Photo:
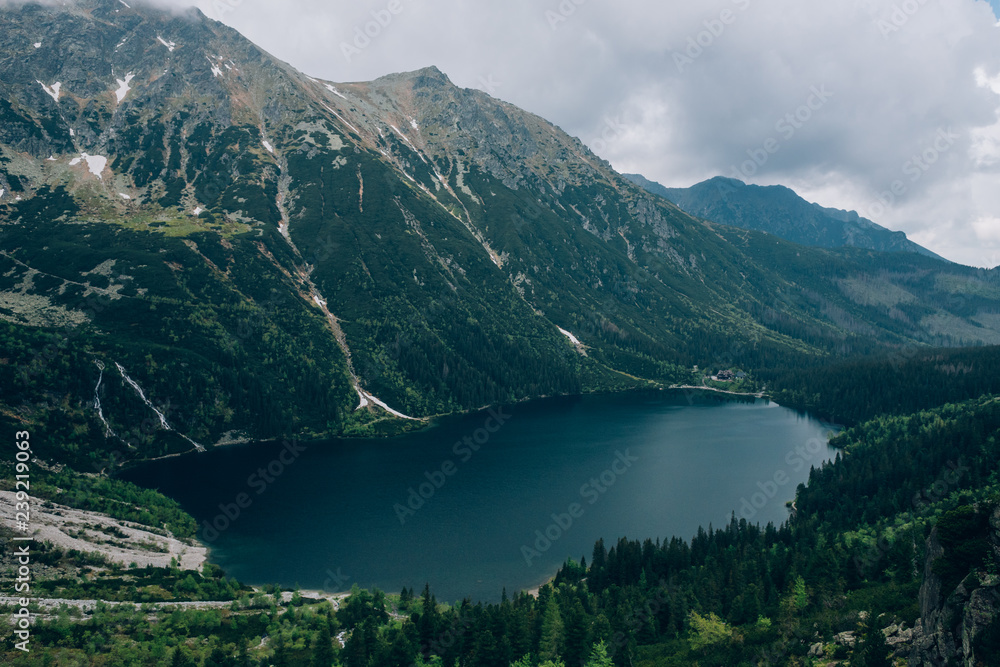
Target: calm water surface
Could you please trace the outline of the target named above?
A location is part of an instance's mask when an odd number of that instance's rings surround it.
[[[148,464],[127,472],[124,478],[175,497],[203,526],[198,536],[211,547],[211,560],[242,581],[338,591],[357,584],[393,592],[429,583],[440,600],[498,599],[504,586],[510,592],[541,584],[569,557],[590,559],[595,541],[602,537],[610,548],[619,537],[640,538],[692,537],[699,526],[724,526],[733,512],[754,522],[784,521],[797,484],[807,481],[809,469],[835,455],[827,443],[832,426],[766,401],[736,402],[666,391],[551,399],[446,420],[434,429],[389,440],[336,440],[293,446],[271,443],[234,447]]]

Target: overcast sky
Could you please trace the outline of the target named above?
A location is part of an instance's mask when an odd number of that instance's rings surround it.
[[[360,81],[435,64],[461,86],[481,89],[542,116],[580,138],[621,172],[637,172],[669,186],[688,186],[718,174],[758,184],[784,184],[822,205],[856,210],[950,259],[974,266],[1000,265],[1000,36],[998,1],[970,0],[709,0],[705,1],[601,0],[365,0],[343,4],[320,0],[163,0],[177,5],[194,4],[308,74],[336,81]]]

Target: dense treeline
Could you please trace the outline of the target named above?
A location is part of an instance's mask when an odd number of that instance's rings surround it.
[[[973,398],[989,393],[1000,393],[1000,347],[982,347],[955,349],[904,348],[894,352],[847,360],[798,359],[796,364],[782,364],[761,368],[754,373],[756,377],[767,384],[774,399],[782,405],[810,412],[846,425],[853,425],[882,414],[901,415]]]
[[[599,541],[588,564],[569,562],[535,600],[523,595],[496,605],[463,604],[442,614],[425,609],[410,621],[449,635],[448,647],[424,643],[448,665],[502,665],[526,652],[545,659],[558,657],[577,665],[593,643],[604,641],[611,647],[616,663],[685,664],[696,657],[702,664],[751,665],[762,652],[780,659],[803,658],[815,634],[829,639],[834,633],[855,629],[859,612],[865,611],[913,624],[919,612],[916,600],[924,555],[923,539],[936,518],[945,533],[957,516],[979,517],[962,522],[940,568],[965,573],[983,564],[983,523],[998,489],[1000,402],[985,398],[907,417],[883,418],[844,433],[840,443],[849,454],[812,473],[809,486],[800,488],[797,515],[783,526],[757,526],[736,518],[722,530],[702,530],[689,542],[676,538],[662,542],[621,540],[609,550]],[[947,461],[958,456],[973,473],[950,476]],[[866,534],[891,522],[894,531],[875,540]],[[354,657],[350,665],[383,664]],[[978,557],[968,558],[969,545],[979,545]],[[948,480],[946,489],[934,484],[939,475]],[[915,503],[913,488],[926,491]],[[423,639],[436,637],[428,628]]]
[[[809,485],[799,487],[795,514],[782,526],[759,526],[735,516],[723,529],[702,529],[691,539],[597,542],[588,562],[569,561],[536,598],[523,593],[491,605],[466,600],[452,607],[438,604],[427,588],[417,597],[410,588],[395,596],[357,590],[338,607],[266,608],[243,592],[231,609],[209,612],[211,620],[173,613],[153,630],[141,630],[130,620],[116,619],[100,648],[92,648],[93,636],[77,629],[59,641],[64,648],[97,657],[123,651],[142,652],[149,664],[245,665],[341,665],[348,667],[432,665],[491,667],[588,664],[605,649],[616,665],[756,665],[762,658],[778,664],[807,664],[809,647],[819,641],[830,656],[849,658],[849,648],[830,641],[835,633],[858,630],[859,612],[868,612],[884,626],[896,621],[912,624],[920,613],[916,598],[923,571],[925,537],[935,524],[945,553],[933,568],[952,587],[974,569],[995,572],[997,564],[988,557],[986,518],[1000,498],[1000,400],[986,397],[906,416],[884,416],[843,432],[838,441],[844,454],[811,473]],[[886,652],[865,625],[856,654]],[[43,626],[48,633],[69,623],[63,618]],[[16,655],[11,664],[36,664]],[[194,644],[180,638],[184,635],[204,638]],[[985,632],[982,643],[996,640]]]
[[[994,477],[1000,466],[1000,444],[996,441],[1000,428],[1000,401],[991,396],[970,402],[946,405],[934,410],[896,417],[884,416],[846,431],[833,441],[834,445],[843,447],[846,455],[838,457],[837,463],[812,472],[808,486],[798,490],[797,507],[800,512],[831,528],[845,530],[855,526],[873,524],[881,518],[899,514],[917,512],[947,490],[959,488],[982,489],[997,481]],[[835,504],[830,504],[830,497],[839,499]]]

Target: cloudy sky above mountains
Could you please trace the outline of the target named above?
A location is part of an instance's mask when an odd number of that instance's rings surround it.
[[[162,0],[174,5],[194,4],[308,74],[336,81],[367,81],[387,73],[437,65],[462,87],[479,88],[545,117],[580,138],[621,172],[637,172],[669,186],[687,186],[719,174],[758,184],[784,184],[822,205],[853,209],[957,262],[990,267],[1000,264],[1000,2],[979,0],[843,0],[817,3],[798,0],[616,0],[511,0],[470,3],[459,0],[372,0],[334,4],[321,0]]]

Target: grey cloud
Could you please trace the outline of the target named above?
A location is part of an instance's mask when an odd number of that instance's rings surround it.
[[[208,15],[230,24],[266,49],[311,75],[338,81],[368,80],[392,72],[436,64],[459,85],[480,88],[547,118],[584,141],[620,170],[637,171],[668,185],[684,185],[737,168],[770,138],[780,139],[780,148],[745,181],[788,184],[823,204],[866,211],[894,181],[908,178],[906,162],[932,145],[939,130],[949,128],[960,137],[915,181],[906,180],[907,193],[883,211],[877,222],[906,232],[949,258],[984,265],[1000,248],[1000,203],[985,184],[1000,164],[996,148],[1000,139],[1000,91],[977,83],[977,67],[987,79],[1000,75],[997,19],[983,0],[875,0],[805,3],[795,0],[711,0],[707,2],[635,0],[516,0],[469,3],[456,0],[396,0],[398,11],[361,52],[348,59],[341,48],[371,21],[385,18],[391,0],[332,4],[318,0],[199,0],[195,3]],[[778,121],[807,103],[813,86],[825,86],[835,94],[789,137],[775,128]]]

